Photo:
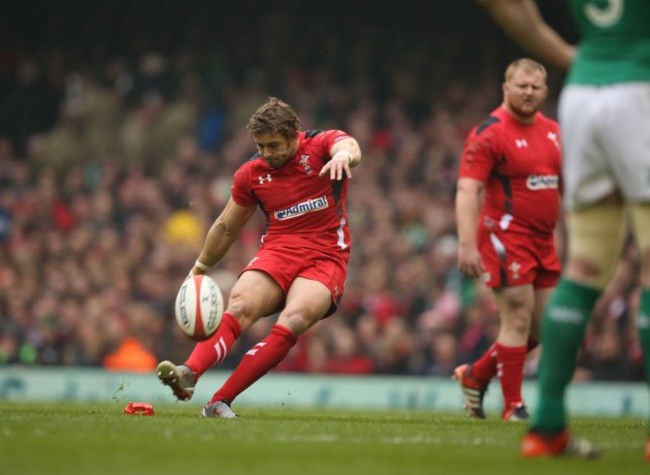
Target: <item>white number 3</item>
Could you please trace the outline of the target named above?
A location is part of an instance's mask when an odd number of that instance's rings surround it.
[[[603,8],[597,6],[592,2],[585,4],[584,11],[587,19],[595,25],[601,27],[609,27],[617,23],[623,15],[624,7],[624,0],[607,0],[607,5]]]

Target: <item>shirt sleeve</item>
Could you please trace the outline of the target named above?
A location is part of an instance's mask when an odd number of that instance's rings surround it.
[[[235,172],[233,182],[231,186],[231,195],[235,203],[241,206],[250,206],[257,205],[258,201],[255,196],[250,185],[250,171],[249,167],[245,166],[241,167]]]
[[[334,129],[325,131],[319,136],[319,143],[322,148],[321,152],[326,162],[331,160],[330,151],[333,146],[338,142],[346,138],[350,138],[350,135],[342,130]]]
[[[477,129],[473,130],[466,139],[463,149],[459,171],[459,178],[472,178],[486,183],[499,157],[498,137],[492,127],[477,134]]]

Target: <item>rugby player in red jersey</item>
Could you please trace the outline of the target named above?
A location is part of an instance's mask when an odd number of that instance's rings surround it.
[[[223,361],[237,338],[258,319],[280,312],[269,335],[247,352],[228,379],[201,411],[204,417],[237,418],[230,405],[237,396],[284,359],[301,334],[323,318],[333,314],[343,294],[351,243],[347,219],[346,198],[351,169],[361,162],[361,151],[356,140],[342,130],[301,131],[299,118],[288,104],[276,98],[271,98],[250,117],[247,128],[259,152],[235,172],[230,199],[222,212],[209,229],[202,249],[191,273],[204,273],[219,261],[235,241],[239,231],[250,219],[259,207],[266,216],[267,227],[256,255],[242,271],[232,290],[218,331],[210,339],[198,343],[184,364],[176,365],[169,361],[160,362],[157,369],[159,379],[170,387],[178,400],[189,400],[193,395],[196,382],[210,367]]]
[[[470,417],[484,418],[483,397],[491,379],[498,374],[504,399],[502,418],[506,420],[523,420],[529,418],[521,393],[526,354],[537,346],[541,313],[559,277],[560,265],[554,242],[554,231],[558,218],[560,202],[560,177],[561,157],[558,124],[539,111],[547,95],[546,69],[539,63],[525,57],[510,64],[506,70],[503,86],[503,102],[486,120],[471,131],[466,140],[460,165],[456,199],[456,211],[459,243],[458,266],[463,273],[472,278],[482,277],[493,292],[499,310],[500,328],[496,342],[477,361],[457,367],[454,376],[459,379]]]

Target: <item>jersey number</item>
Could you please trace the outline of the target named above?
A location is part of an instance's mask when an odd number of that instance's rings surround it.
[[[593,1],[586,4],[584,8],[585,16],[590,22],[599,27],[610,27],[616,24],[622,17],[624,9],[624,0],[606,0],[607,5],[603,8],[596,5],[597,2]]]

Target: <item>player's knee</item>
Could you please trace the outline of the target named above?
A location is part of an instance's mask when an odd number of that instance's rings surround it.
[[[533,306],[532,295],[529,296],[528,293],[520,292],[517,294],[508,296],[505,303],[500,310],[500,314],[501,326],[510,331],[524,336],[528,334],[532,322]]]
[[[283,310],[278,319],[278,323],[290,329],[294,334],[299,335],[303,333],[321,319],[321,315],[318,315],[305,309],[293,307],[288,307]]]
[[[286,327],[294,333],[294,334],[299,335],[308,329],[313,324],[307,316],[302,312],[297,311],[284,311],[280,316],[277,323]]]
[[[522,307],[515,311],[507,313],[502,316],[501,323],[508,331],[516,333],[523,336],[527,336],[530,330],[532,319],[532,312],[526,308]]]
[[[569,235],[569,252],[566,273],[569,278],[597,288],[604,288],[613,273],[622,249],[626,235],[626,225],[624,208],[618,205],[598,206],[572,212],[568,217]]]
[[[231,296],[226,311],[232,315],[239,323],[244,330],[254,323],[259,318],[256,314],[256,310],[246,299],[235,296]]]

